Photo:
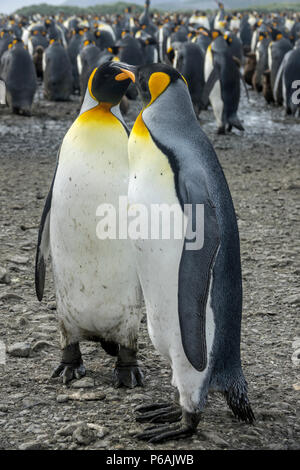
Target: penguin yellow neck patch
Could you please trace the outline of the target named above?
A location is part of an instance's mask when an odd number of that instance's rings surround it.
[[[88,82],[88,89],[91,96],[94,100],[98,101],[97,98],[95,98],[92,92],[92,84],[93,78],[97,70],[97,68],[95,68],[91,74]]]

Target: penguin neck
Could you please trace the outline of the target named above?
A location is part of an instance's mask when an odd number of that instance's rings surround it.
[[[79,119],[81,121],[90,120],[88,121],[93,120],[97,121],[99,120],[103,120],[103,118],[108,117],[112,115],[111,110],[111,109],[113,105],[110,103],[101,102],[96,105],[80,114]]]
[[[151,132],[152,127],[159,128],[175,128],[177,133],[185,132],[186,126],[193,127],[196,123],[197,129],[199,125],[194,111],[188,88],[182,80],[178,80],[177,82],[172,84],[152,102],[141,111],[140,115],[144,125]]]
[[[88,87],[87,88],[83,102],[79,115],[79,117],[85,113],[94,110],[109,113],[111,112],[111,108],[115,106],[111,103],[103,102],[99,102],[91,96]]]

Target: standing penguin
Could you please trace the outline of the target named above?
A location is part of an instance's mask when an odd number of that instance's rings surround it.
[[[236,62],[230,51],[229,47],[223,36],[218,36],[211,44],[207,50],[205,58],[205,70],[204,72],[206,84],[206,89],[204,93],[208,96],[212,106],[218,127],[218,134],[224,134],[227,124],[229,132],[234,127],[243,131],[244,129],[237,115],[240,97],[240,78],[239,63]]]
[[[4,80],[6,91],[6,101],[13,113],[30,116],[33,100],[37,86],[37,80],[35,68],[31,57],[22,40],[18,38],[14,38],[10,44],[8,49],[2,56],[0,60],[0,79]]]
[[[182,424],[176,428],[151,428],[137,437],[153,442],[184,437],[195,433],[209,391],[215,390],[223,393],[230,408],[239,419],[251,423],[254,418],[247,396],[247,386],[242,370],[240,356],[240,339],[242,304],[242,284],[238,227],[230,192],[220,164],[210,142],[199,126],[185,81],[175,69],[164,64],[154,64],[136,68],[127,67],[129,71],[135,73],[136,82],[145,105],[135,123],[129,139],[129,207],[134,209],[142,205],[150,211],[156,204],[178,209],[183,217],[186,203],[191,208],[187,216],[187,229],[183,236],[166,239],[144,237],[133,241],[137,266],[146,305],[149,334],[155,347],[170,363],[173,375],[172,382],[179,393],[181,411],[177,407],[158,405],[142,406],[138,419],[160,422],[176,421],[182,412]],[[191,247],[189,243],[191,228],[195,237],[204,241]],[[198,206],[204,207],[204,217],[197,218]],[[125,70],[126,64],[115,63],[115,67]],[[162,223],[160,229],[166,229]]]
[[[295,44],[294,48],[291,51],[287,52],[278,71],[275,84],[275,90],[279,88],[282,80],[282,88],[283,104],[287,115],[291,114],[300,117],[300,109],[299,88],[300,66],[300,38]]]
[[[281,105],[283,100],[282,93],[282,83],[280,80],[280,84],[275,91],[275,85],[277,74],[283,59],[286,53],[292,49],[292,44],[288,39],[284,38],[282,34],[274,31],[273,41],[269,43],[268,50],[268,67],[270,71],[270,77],[271,87],[274,99],[277,104]]]
[[[45,50],[43,58],[44,93],[46,98],[51,101],[66,101],[70,99],[70,96],[73,90],[73,78],[71,61],[67,52],[59,40],[51,38],[49,47]]]
[[[142,383],[142,375],[136,359],[138,333],[141,311],[141,290],[132,258],[130,241],[126,239],[97,238],[96,230],[100,222],[97,213],[99,207],[110,205],[118,209],[120,195],[127,195],[128,185],[128,159],[127,152],[128,134],[119,110],[119,103],[131,81],[127,75],[112,67],[113,62],[109,62],[94,70],[90,77],[85,97],[80,114],[67,133],[61,145],[54,177],[41,220],[36,259],[36,291],[38,299],[42,301],[45,278],[45,263],[50,250],[56,293],[57,310],[60,322],[62,357],[61,363],[52,376],[62,375],[64,383],[85,374],[78,341],[85,339],[100,341],[103,348],[110,354],[117,357],[114,379],[115,386],[125,385],[131,388]]]

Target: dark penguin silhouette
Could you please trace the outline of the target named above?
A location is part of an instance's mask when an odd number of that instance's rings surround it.
[[[67,52],[59,40],[51,39],[50,44],[44,53],[43,63],[44,81],[44,94],[47,99],[51,101],[65,101],[69,100],[73,89],[73,79],[71,62]]]
[[[37,86],[37,80],[35,68],[30,55],[20,38],[15,38],[9,46],[9,49],[2,55],[0,63],[0,78],[5,82],[6,92],[6,101],[13,113],[26,115],[30,116],[33,100]]]

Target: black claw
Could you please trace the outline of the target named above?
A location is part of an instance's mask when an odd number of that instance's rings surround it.
[[[137,407],[135,411],[137,412],[136,421],[141,422],[147,422],[147,421],[155,423],[171,423],[176,422],[180,420],[182,416],[182,412],[181,407],[173,404],[163,403],[155,404],[145,406]]]
[[[170,403],[166,403],[162,402],[162,403],[151,404],[147,405],[141,405],[135,408],[135,411],[141,412],[142,413],[159,409],[164,408],[165,408],[171,405]]]
[[[86,372],[86,370],[83,364],[78,365],[80,366],[67,365],[63,363],[61,363],[53,372],[51,376],[51,378],[62,377],[63,383],[65,385],[69,382],[74,379],[79,379],[84,376],[85,376]]]
[[[122,365],[117,365],[114,371],[113,382],[114,387],[117,388],[124,386],[128,388],[133,388],[137,386],[143,386],[144,384],[143,380],[144,376],[140,368],[136,365],[132,365],[126,366]]]
[[[190,427],[179,425],[181,426],[175,426],[171,427],[167,426],[156,426],[154,429],[153,427],[146,429],[143,433],[137,434],[133,436],[139,440],[144,440],[150,443],[159,443],[165,441],[171,440],[175,440],[189,437],[195,433],[195,429]]]
[[[63,381],[63,384],[67,384],[69,382],[74,379],[79,379],[86,374],[86,370],[84,366],[82,361],[81,354],[78,342],[67,345],[62,351],[62,358],[61,362],[57,368],[52,372],[51,378],[62,377]]]

